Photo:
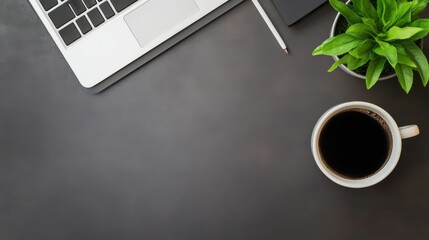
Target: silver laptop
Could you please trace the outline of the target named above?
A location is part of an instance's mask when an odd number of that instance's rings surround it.
[[[91,88],[143,55],[222,5],[229,0],[29,0],[40,18],[82,85],[87,88]]]

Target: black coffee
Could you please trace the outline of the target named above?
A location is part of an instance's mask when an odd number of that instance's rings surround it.
[[[337,114],[328,121],[321,132],[319,143],[319,147],[323,160],[331,170],[344,177],[352,179],[359,179],[371,176],[383,167],[389,157],[391,142],[390,131],[387,125],[381,117],[374,113],[363,109],[351,109]]]

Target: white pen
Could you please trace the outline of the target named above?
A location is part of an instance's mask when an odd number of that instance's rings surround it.
[[[274,26],[266,13],[258,1],[259,0],[252,0],[256,8],[264,20],[267,25],[278,42],[282,48],[287,54],[288,52],[288,50],[286,45],[282,38]]]

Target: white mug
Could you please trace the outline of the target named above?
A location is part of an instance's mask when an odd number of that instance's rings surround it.
[[[329,179],[342,186],[352,188],[362,188],[371,186],[383,180],[393,171],[399,160],[402,147],[402,139],[410,138],[419,135],[419,129],[417,125],[410,125],[399,128],[392,116],[383,109],[373,104],[365,102],[348,102],[334,106],[324,113],[317,122],[313,131],[311,141],[312,152],[317,165],[320,169]],[[330,169],[323,160],[319,147],[319,142],[321,133],[325,125],[332,117],[341,112],[343,112],[350,109],[362,109],[371,111],[381,117],[384,122],[388,125],[390,131],[389,132],[391,138],[390,147],[390,154],[382,168],[372,175],[365,178],[357,179],[352,179],[341,176]]]

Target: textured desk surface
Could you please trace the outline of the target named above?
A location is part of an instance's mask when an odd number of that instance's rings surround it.
[[[287,41],[292,54],[284,55],[250,1],[245,2],[164,54],[100,94],[90,94],[82,88],[26,0],[1,0],[0,8],[0,239],[14,240],[123,239],[244,239],[424,239],[429,235],[429,109],[429,90],[417,82],[409,95],[404,94],[396,80],[384,81],[368,92],[362,82],[339,71],[329,74],[325,71],[333,61],[328,57],[311,57],[311,50],[327,37],[335,13],[326,4],[292,28],[284,26],[268,0],[261,1]],[[398,166],[385,181],[369,189],[353,190],[337,186],[321,174],[313,160],[309,146],[311,131],[319,116],[332,105],[351,100],[364,100],[380,105],[392,114],[400,125],[414,123],[419,124],[422,132],[419,137],[404,142],[402,157]]]

